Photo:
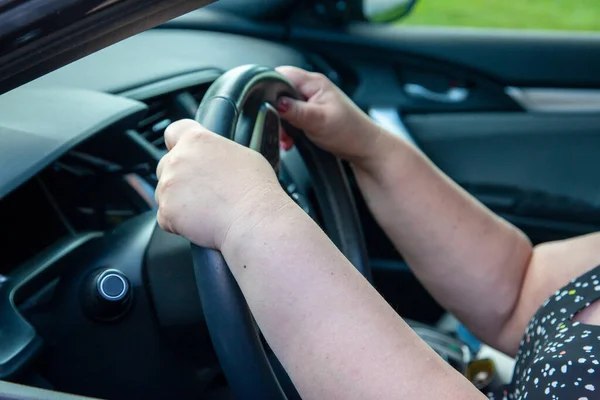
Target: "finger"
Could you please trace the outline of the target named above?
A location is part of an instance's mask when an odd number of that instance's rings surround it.
[[[156,206],[160,208],[160,191],[157,189],[155,189],[154,193],[154,197]]]
[[[157,213],[157,221],[163,230],[168,232],[173,233],[172,228],[172,222],[169,217],[170,213],[168,208],[166,206],[166,200],[168,197],[168,193],[166,193],[164,186],[165,186],[163,181],[160,181],[155,191],[155,200],[158,206]]]
[[[191,132],[205,129],[197,122],[193,120],[189,119],[184,119],[175,122],[170,125],[166,128],[164,136],[165,138],[165,143],[169,151],[172,150],[185,134]]]
[[[323,84],[326,80],[321,75],[309,72],[300,68],[289,66],[276,67],[276,71],[286,77],[299,91],[302,95],[309,99],[315,95],[318,91],[322,89]]]
[[[286,97],[283,97],[278,100],[276,107],[281,117],[297,128],[304,129],[304,130],[309,129],[321,120],[322,110],[320,106]]]
[[[154,195],[156,204],[160,207],[161,178],[163,175],[164,170],[165,166],[167,163],[167,158],[169,155],[168,153],[167,155],[163,156],[159,162],[157,167],[156,174],[157,177],[159,182],[158,183],[157,187],[155,188]]]
[[[156,216],[158,224],[164,231],[169,233],[173,233],[170,224],[168,220],[164,215],[164,211],[159,208],[157,212],[157,216]]]
[[[167,160],[168,154],[161,158],[157,166],[156,173],[158,180],[160,180],[166,164]]]
[[[294,147],[294,143],[293,138],[288,135],[282,127],[280,130],[280,148],[284,150],[284,151],[288,151],[292,149]]]

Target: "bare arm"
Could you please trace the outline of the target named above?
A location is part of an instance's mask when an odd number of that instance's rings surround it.
[[[377,137],[377,156],[356,164],[354,169],[361,189],[377,220],[407,260],[414,272],[439,302],[466,324],[476,335],[491,345],[509,354],[515,354],[527,323],[549,295],[572,279],[600,263],[600,253],[591,248],[600,245],[600,236],[595,236],[564,242],[548,244],[534,249],[523,233],[488,210],[435,167],[425,156],[411,146],[385,132],[374,130],[372,137]]]
[[[225,257],[265,337],[285,367],[304,399],[474,399],[483,397],[468,381],[439,357],[413,332],[337,249],[309,216],[294,203],[282,189],[269,163],[261,155],[206,130],[194,121],[184,120],[170,125],[164,137],[170,151],[160,162],[157,172],[159,183],[156,193],[159,208],[157,219],[163,229],[184,236],[199,246],[219,249]],[[222,159],[228,159],[228,168],[220,168]]]
[[[564,242],[547,244],[534,249],[522,232],[490,212],[440,171],[418,150],[379,128],[342,92],[324,76],[292,67],[282,67],[277,70],[287,76],[305,97],[305,101],[290,99],[280,103],[278,109],[283,118],[304,131],[309,138],[319,146],[352,163],[362,191],[375,217],[407,260],[418,277],[440,303],[460,318],[480,338],[509,354],[515,354],[527,323],[546,298],[554,291],[600,262],[600,236],[596,235]],[[593,318],[595,314],[593,305],[583,316]]]
[[[376,126],[353,102],[324,76],[308,72],[292,67],[280,67],[279,71],[288,77],[305,97],[306,101],[290,99],[280,102],[278,109],[284,119],[303,130],[309,138],[319,146],[352,163],[360,186],[370,208],[377,220],[409,263],[413,271],[440,303],[456,315],[477,335],[490,344],[506,352],[514,354],[523,331],[518,324],[512,324],[514,333],[499,335],[499,331],[508,324],[519,301],[528,263],[532,253],[531,245],[522,233],[487,210],[441,172],[419,151]]]
[[[434,353],[402,320],[345,258],[306,214],[294,204],[288,202],[283,207],[256,213],[256,223],[251,222],[253,218],[246,218],[243,226],[229,233],[221,249],[265,337],[285,367],[302,396],[307,399],[474,399],[483,397],[471,384]],[[268,219],[260,219],[260,215],[269,215]]]

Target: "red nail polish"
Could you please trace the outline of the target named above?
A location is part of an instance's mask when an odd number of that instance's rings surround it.
[[[294,146],[294,142],[292,138],[287,134],[283,128],[284,127],[280,127],[279,137],[280,139],[280,146],[284,151],[288,151],[292,149]]]
[[[281,137],[280,142],[280,146],[284,151],[288,151],[292,149],[294,146],[294,142],[292,138],[286,135],[286,136]]]
[[[289,99],[285,98],[281,98],[277,103],[277,110],[281,113],[286,113],[291,107],[291,103]]]

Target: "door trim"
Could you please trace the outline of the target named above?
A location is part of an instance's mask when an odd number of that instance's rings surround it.
[[[584,89],[562,88],[523,88],[510,86],[505,89],[506,94],[527,111],[536,112],[546,112],[585,113],[600,112],[600,89]]]

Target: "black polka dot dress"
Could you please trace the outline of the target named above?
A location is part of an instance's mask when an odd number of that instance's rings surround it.
[[[600,298],[600,265],[559,291],[546,301],[527,326],[518,354],[512,383],[506,387],[488,394],[489,399],[500,400],[524,399],[531,400],[585,400],[600,399],[600,326],[592,326],[572,321],[575,314]]]

